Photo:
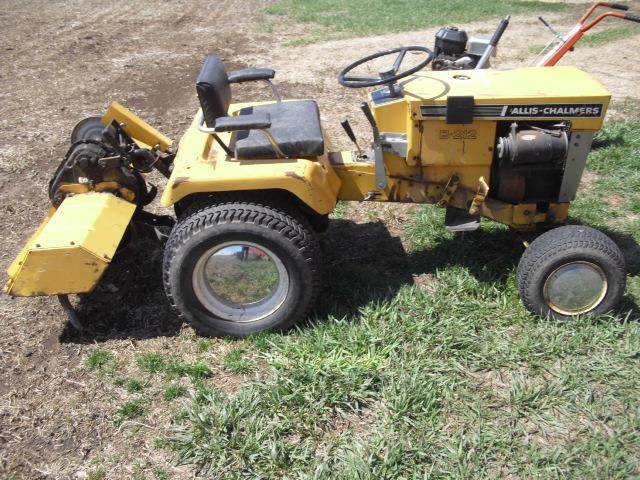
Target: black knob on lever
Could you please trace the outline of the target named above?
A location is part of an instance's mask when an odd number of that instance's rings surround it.
[[[374,132],[374,138],[380,135],[379,134],[379,133],[377,125],[370,107],[368,103],[366,102],[362,102],[360,107],[371,126]]]
[[[340,123],[341,125],[352,142],[356,143],[356,138],[348,119],[344,118]]]
[[[347,118],[344,118],[340,123],[343,128],[350,139],[354,144],[355,145],[358,152],[362,152],[362,150],[359,145],[356,138],[355,134]]]

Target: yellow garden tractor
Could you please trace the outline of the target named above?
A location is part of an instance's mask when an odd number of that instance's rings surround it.
[[[242,336],[268,329],[285,329],[309,313],[320,289],[322,260],[318,237],[338,201],[431,203],[446,209],[446,227],[454,231],[477,230],[481,218],[497,221],[519,232],[541,233],[527,248],[517,268],[518,287],[525,306],[536,314],[562,319],[578,315],[603,313],[617,306],[625,287],[625,264],[619,248],[604,234],[587,226],[566,226],[570,203],[575,197],[592,141],[602,124],[611,96],[596,80],[575,67],[535,67],[501,71],[487,69],[426,71],[433,57],[431,49],[410,46],[380,52],[355,62],[340,73],[339,82],[349,88],[375,87],[361,107],[372,132],[372,143],[361,149],[347,120],[342,125],[356,148],[333,152],[322,127],[317,103],[312,100],[282,100],[273,81],[275,71],[263,68],[227,72],[219,56],[208,55],[195,85],[201,107],[177,145],[118,103],[113,103],[102,117],[85,118],[74,129],[69,150],[49,184],[51,204],[48,216],[11,265],[5,291],[14,296],[58,295],[67,310],[73,313],[67,295],[92,291],[128,236],[129,226],[136,219],[172,225],[174,221],[152,216],[144,210],[156,193],[144,176],[154,168],[168,178],[160,202],[163,207],[174,207],[175,221],[165,245],[162,277],[168,299],[179,314],[204,334]],[[262,80],[272,85],[276,98],[269,102],[232,103],[232,84]],[[390,55],[396,60],[373,75],[356,74],[357,70]],[[403,68],[409,57],[414,64]]]

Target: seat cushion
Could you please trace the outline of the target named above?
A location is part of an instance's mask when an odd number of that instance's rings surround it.
[[[239,114],[243,115],[255,113],[269,113],[271,120],[271,127],[269,131],[284,154],[289,157],[301,157],[318,156],[324,154],[324,143],[320,123],[319,110],[314,100],[303,100],[248,107],[240,110]],[[237,159],[271,159],[277,157],[267,138],[259,131],[238,131],[235,144],[235,154]]]

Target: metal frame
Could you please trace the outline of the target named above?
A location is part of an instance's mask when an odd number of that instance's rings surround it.
[[[205,123],[204,114],[200,112],[197,120],[198,130],[204,133],[212,134],[216,140],[229,156],[234,158],[234,153],[230,149],[220,138],[217,134],[215,127],[205,127],[204,124]],[[264,135],[276,153],[277,158],[290,158],[284,154],[278,145],[276,140],[271,133],[266,129],[251,129],[257,131]]]
[[[611,8],[620,8],[621,6],[614,7],[608,2],[595,2],[580,19],[571,31],[564,37],[554,30],[543,20],[543,23],[554,33],[554,37],[550,43],[545,49],[555,40],[557,39],[561,42],[545,55],[535,66],[554,66],[567,52],[572,50],[574,46],[584,35],[588,31],[607,17],[616,17],[621,19],[625,19],[625,10],[619,11],[609,10],[599,15],[593,20],[588,23],[585,23],[596,9],[600,7]]]

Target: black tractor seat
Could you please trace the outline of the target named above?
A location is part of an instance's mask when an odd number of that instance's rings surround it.
[[[324,142],[320,123],[319,108],[314,100],[302,100],[298,101],[289,101],[243,108],[239,112],[240,116],[257,113],[267,113],[272,121],[270,131],[282,152],[289,157],[301,157],[318,156],[324,154]],[[235,144],[235,154],[238,159],[261,158],[274,158],[274,152],[267,138],[256,130],[246,130],[238,132]]]
[[[235,131],[229,148],[237,159],[273,159],[283,155],[287,157],[314,157],[324,154],[324,141],[321,128],[318,106],[314,100],[287,101],[246,107],[237,112],[237,116],[229,117],[227,112],[231,103],[231,94],[230,83],[260,80],[270,81],[276,72],[269,69],[248,69],[227,73],[221,60],[216,54],[209,54],[197,79],[197,91],[207,127],[222,131]],[[262,130],[266,130],[275,142],[280,152],[276,152],[267,136]]]

